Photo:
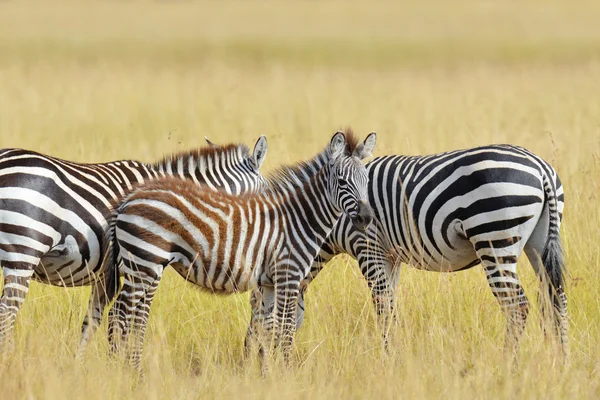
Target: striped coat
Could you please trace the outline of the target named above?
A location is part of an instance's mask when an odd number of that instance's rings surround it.
[[[92,315],[93,329],[99,323],[104,307],[113,295],[119,282],[101,263],[108,247],[106,238],[107,218],[112,212],[112,208],[119,198],[127,194],[138,184],[167,175],[176,175],[213,188],[224,188],[227,192],[235,193],[262,188],[264,182],[258,171],[266,151],[266,138],[260,137],[252,156],[245,145],[230,145],[220,148],[214,146],[168,157],[154,164],[148,164],[128,160],[97,164],[85,164],[70,162],[30,151],[17,149],[0,150],[0,262],[3,268],[4,289],[0,303],[0,347],[10,335],[17,313],[25,298],[31,277],[37,281],[58,286],[69,287],[93,285],[88,316]],[[89,320],[86,316],[82,331],[82,348],[91,333]]]
[[[225,193],[204,191],[173,178],[160,179],[139,187],[119,205],[113,228],[113,240],[116,249],[114,261],[125,276],[124,285],[110,313],[110,341],[116,349],[133,331],[135,338],[131,361],[136,368],[140,368],[143,340],[151,303],[165,268],[170,264],[185,279],[212,293],[226,294],[240,292],[267,285],[276,287],[276,311],[263,325],[266,331],[272,331],[277,321],[277,332],[284,348],[284,354],[289,355],[295,320],[295,307],[300,286],[321,246],[342,213],[348,216],[358,229],[363,229],[371,222],[372,212],[367,203],[367,173],[360,160],[370,154],[375,144],[375,135],[371,134],[360,145],[353,135],[338,132],[332,139],[327,151],[316,157],[325,161],[323,168],[312,170],[315,160],[290,167],[284,167],[270,176],[266,193],[232,196]]]
[[[430,271],[451,272],[482,265],[490,287],[507,317],[506,346],[515,351],[528,314],[528,303],[516,270],[517,259],[524,250],[542,282],[542,289],[549,294],[553,305],[556,331],[567,356],[567,314],[563,275],[564,269],[560,238],[560,226],[564,204],[564,191],[558,175],[548,163],[526,149],[509,145],[493,145],[426,156],[387,156],[375,158],[366,165],[369,175],[369,201],[375,212],[375,224],[365,233],[357,231],[345,217],[336,225],[312,268],[308,281],[312,280],[329,260],[339,253],[348,253],[358,260],[361,270],[371,289],[377,313],[386,332],[389,326],[388,317],[392,311],[401,263]],[[252,295],[253,319],[261,318],[261,308],[269,308],[270,296],[265,304],[257,301],[258,295]],[[304,311],[303,293],[298,308],[298,324],[302,323]]]

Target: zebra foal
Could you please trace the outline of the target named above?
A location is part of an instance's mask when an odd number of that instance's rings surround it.
[[[130,353],[130,361],[135,368],[140,369],[144,335],[152,301],[165,268],[170,265],[185,279],[213,293],[226,294],[246,291],[264,285],[275,286],[275,310],[266,331],[273,333],[287,360],[291,349],[296,317],[295,309],[300,286],[322,244],[341,215],[345,214],[359,230],[364,230],[372,220],[372,211],[367,202],[367,174],[361,160],[370,155],[375,145],[376,137],[373,132],[360,144],[353,135],[338,132],[332,138],[327,150],[307,162],[281,168],[267,178],[268,186],[265,193],[233,196],[224,193],[204,191],[197,187],[191,187],[179,179],[165,178],[139,187],[121,203],[111,228],[115,247],[114,260],[125,277],[124,285],[110,312],[109,337],[114,351],[133,334],[133,346]],[[322,166],[318,169],[310,167],[322,161]]]
[[[567,300],[564,288],[564,265],[560,235],[560,227],[564,205],[564,190],[556,171],[544,160],[522,147],[507,145],[491,145],[425,156],[406,156],[392,155],[374,158],[366,166],[369,176],[369,201],[374,210],[374,222],[366,232],[357,231],[343,215],[324,244],[303,287],[316,277],[325,264],[337,254],[346,253],[357,259],[362,273],[369,285],[386,344],[390,317],[393,310],[401,262],[427,271],[444,272],[462,271],[480,264],[483,268],[490,288],[506,316],[507,326],[505,345],[510,352],[515,353],[527,319],[529,305],[516,270],[517,259],[524,251],[539,278],[542,295],[549,294],[553,309],[554,330],[560,341],[564,356],[568,357]],[[261,288],[262,294],[256,291],[251,295],[252,320],[260,320],[273,301],[268,288]],[[299,298],[297,323],[300,327],[304,317],[304,290]],[[252,337],[252,321],[246,338]],[[549,313],[542,303],[542,312]]]
[[[106,239],[107,219],[112,214],[113,206],[121,196],[128,194],[136,185],[164,176],[175,175],[213,189],[220,188],[231,193],[259,190],[265,183],[259,171],[267,150],[266,138],[262,136],[257,141],[252,155],[245,145],[232,144],[221,147],[208,147],[167,157],[157,163],[149,164],[128,160],[96,164],[85,164],[66,161],[31,151],[16,149],[0,149],[0,263],[3,269],[4,287],[0,303],[0,350],[10,338],[17,314],[25,299],[31,279],[52,285],[65,287],[92,286],[89,309],[82,326],[80,353],[101,321],[103,309],[117,292],[119,281],[115,270],[108,270],[102,262],[109,247]]]

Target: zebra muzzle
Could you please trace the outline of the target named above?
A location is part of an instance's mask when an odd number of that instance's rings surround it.
[[[367,202],[360,202],[358,205],[358,211],[355,216],[351,218],[353,224],[356,228],[360,230],[365,231],[371,223],[373,219],[374,215],[373,210]]]

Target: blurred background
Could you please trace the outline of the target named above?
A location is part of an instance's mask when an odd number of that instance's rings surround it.
[[[522,370],[516,376],[501,368],[504,320],[480,270],[448,275],[404,269],[399,290],[400,325],[389,356],[384,356],[374,340],[372,311],[367,288],[353,260],[342,256],[322,273],[307,297],[307,320],[297,340],[298,368],[257,383],[256,369],[241,365],[243,337],[249,316],[247,295],[215,298],[197,290],[170,273],[163,281],[153,307],[147,349],[149,381],[137,387],[130,372],[105,359],[105,329],[96,338],[82,369],[72,360],[86,303],[87,290],[63,290],[34,283],[17,324],[16,354],[0,366],[0,377],[9,398],[85,397],[90,398],[307,397],[407,397],[594,398],[599,394],[600,312],[597,291],[600,281],[600,206],[600,2],[596,1],[322,1],[0,1],[0,147],[22,147],[83,163],[129,158],[150,162],[166,154],[204,145],[204,135],[216,143],[240,141],[252,146],[260,134],[267,135],[269,147],[264,173],[281,164],[306,159],[322,149],[336,130],[350,125],[361,137],[374,129],[379,134],[376,154],[424,154],[499,142],[523,145],[555,165],[566,189],[566,207],[563,234],[568,260],[573,366],[563,371],[548,354],[535,310],[531,315],[524,343]],[[520,268],[531,302],[535,304],[537,282],[525,260]]]
[[[164,152],[201,145],[204,134],[217,141],[251,140],[264,133],[272,146],[292,158],[307,157],[323,146],[328,136],[340,127],[351,126],[358,132],[379,131],[381,148],[398,153],[430,152],[501,141],[537,144],[533,151],[546,151],[552,136],[558,146],[568,145],[570,150],[589,149],[599,136],[598,124],[583,125],[590,114],[597,112],[598,60],[600,53],[600,3],[594,2],[533,1],[522,4],[494,1],[335,2],[285,1],[232,2],[156,1],[59,1],[7,1],[0,3],[0,137],[3,146],[23,146],[70,158],[93,161],[134,157],[151,160]],[[298,138],[305,146],[289,148]],[[584,128],[587,140],[566,140],[582,137]]]

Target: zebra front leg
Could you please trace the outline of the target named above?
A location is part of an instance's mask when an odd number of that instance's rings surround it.
[[[26,297],[28,290],[31,278],[34,272],[30,264],[11,263],[11,267],[3,267],[4,285],[2,296],[0,299],[0,352],[6,354],[11,351],[13,343],[12,333],[17,315]]]
[[[300,329],[305,317],[305,300],[304,298],[309,286],[322,270],[325,266],[327,261],[334,257],[323,250],[322,249],[321,253],[315,260],[311,266],[310,274],[301,282],[296,311],[296,330]]]
[[[382,338],[386,352],[389,347],[389,337],[392,327],[395,322],[395,315],[394,311],[395,301],[395,293],[400,274],[400,267],[395,265],[386,254],[376,243],[370,242],[369,248],[363,248],[358,253],[357,258],[363,275],[366,279],[370,289],[375,310],[378,328],[382,333]]]
[[[274,288],[263,286],[258,289],[252,291],[250,298],[251,312],[251,319],[247,331],[244,344],[245,355],[249,356],[251,347],[259,340],[259,332],[264,336],[264,329],[266,325],[265,319],[265,315],[271,315],[274,307]],[[301,283],[296,312],[296,330],[299,330],[304,320],[305,308],[305,302],[304,297],[309,285],[313,278],[310,276]],[[259,353],[262,353],[262,348],[259,348]]]

